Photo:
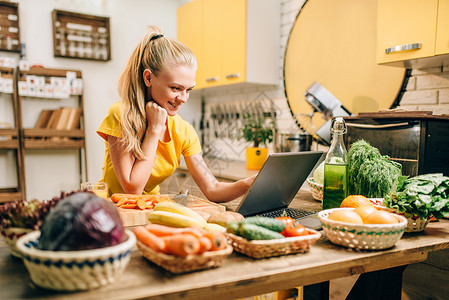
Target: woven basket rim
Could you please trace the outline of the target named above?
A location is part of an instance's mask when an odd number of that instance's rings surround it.
[[[321,237],[321,233],[315,230],[308,228],[307,227],[307,231],[309,231],[308,235],[293,237],[287,237],[283,239],[260,240],[248,240],[240,236],[231,233],[227,233],[227,236],[228,235],[235,240],[239,240],[251,245],[265,245],[282,244],[286,244],[299,241],[305,241],[309,242],[317,240]]]
[[[36,240],[40,235],[40,231],[34,231],[24,235],[17,240],[16,245],[20,253],[27,256],[50,260],[52,261],[64,259],[73,259],[77,260],[86,259],[94,259],[100,257],[117,255],[117,253],[121,253],[132,249],[136,242],[136,238],[133,232],[126,229],[125,232],[127,239],[122,243],[112,246],[88,250],[64,251],[57,251],[41,250],[34,247],[29,247],[25,246],[28,242]]]
[[[318,212],[318,217],[322,223],[328,226],[337,227],[345,227],[345,230],[352,230],[361,232],[364,231],[368,232],[373,231],[371,232],[386,231],[399,231],[405,229],[407,225],[407,220],[403,215],[393,214],[398,219],[398,223],[394,224],[352,224],[350,223],[331,220],[328,219],[328,215],[333,211],[338,210],[353,210],[356,208],[331,208],[333,209],[328,209]]]
[[[322,184],[318,184],[320,183],[315,182],[313,177],[310,177],[305,180],[311,185],[314,185],[318,187],[324,187],[324,185]]]

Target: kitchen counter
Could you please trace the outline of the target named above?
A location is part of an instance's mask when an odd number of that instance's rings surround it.
[[[221,267],[179,275],[173,275],[152,264],[143,257],[137,249],[133,250],[131,260],[124,272],[114,283],[92,291],[72,293],[62,293],[44,290],[33,285],[21,260],[12,257],[4,244],[0,244],[0,287],[0,299],[156,299],[236,299],[284,289],[324,282],[333,279],[363,273],[376,271],[393,273],[401,280],[402,272],[396,271],[404,269],[406,265],[427,260],[428,252],[449,248],[449,220],[444,220],[437,222],[433,222],[421,233],[405,233],[402,239],[393,248],[380,251],[357,251],[334,245],[323,236],[307,253],[257,260],[235,252],[226,259]],[[312,210],[319,209],[320,202],[315,201],[307,190],[300,190],[292,204],[293,207],[307,208]],[[391,294],[390,286],[383,289],[376,283],[376,288],[366,291],[371,293],[375,291],[381,292],[384,290]],[[229,209],[233,208],[239,201],[235,200],[226,204]]]

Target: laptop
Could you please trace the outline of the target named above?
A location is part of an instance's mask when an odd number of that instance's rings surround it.
[[[313,212],[301,209],[288,208],[290,204],[303,184],[318,162],[320,162],[323,155],[323,151],[306,151],[302,152],[275,153],[270,154],[255,179],[250,188],[244,196],[237,209],[237,211],[245,217],[258,215],[260,216],[277,217],[286,214],[305,226],[314,229],[319,229],[321,225],[317,217],[317,212]]]

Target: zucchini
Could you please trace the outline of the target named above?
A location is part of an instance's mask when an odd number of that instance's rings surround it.
[[[239,222],[235,221],[234,221],[226,224],[226,228],[228,233],[232,233],[238,235],[239,235]]]
[[[240,226],[240,235],[248,240],[264,240],[277,239],[281,239],[286,238],[281,234],[279,233],[263,227],[253,224],[246,223],[241,223]]]
[[[258,216],[253,216],[255,217],[248,217],[241,221],[241,224],[252,224],[260,226],[271,230],[277,232],[281,232],[285,229],[286,225],[285,223],[274,218]]]

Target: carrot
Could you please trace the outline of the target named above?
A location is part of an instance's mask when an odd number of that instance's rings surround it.
[[[198,252],[198,254],[204,253],[205,252],[211,250],[212,246],[212,242],[206,237],[205,236],[201,236],[199,239],[200,244],[200,248]]]
[[[163,252],[165,249],[165,244],[164,240],[163,240],[147,230],[142,226],[137,226],[139,227],[135,227],[133,231],[136,236],[137,241],[138,240],[147,246],[158,252]]]
[[[124,204],[118,207],[121,207],[119,208],[129,209],[133,209],[137,208],[137,205],[134,203],[128,203]]]
[[[116,193],[111,195],[111,199],[114,203],[118,203],[119,201],[120,200],[124,198],[126,198],[126,194],[120,194]]]
[[[136,204],[137,207],[143,210],[146,209],[146,203],[142,198],[138,198],[140,199],[137,199]]]
[[[125,196],[120,199],[119,200],[116,205],[119,207],[123,205],[124,204],[128,203],[131,200],[126,196]]]
[[[145,229],[149,231],[155,235],[159,237],[166,236],[174,235],[175,234],[179,234],[183,232],[185,228],[177,228],[159,224],[152,223],[150,224],[145,225]]]
[[[149,209],[153,209],[155,205],[154,203],[150,202],[146,202],[146,207],[144,208]]]
[[[227,240],[226,236],[222,233],[217,231],[209,231],[204,234],[205,238],[206,237],[211,241],[212,245],[211,250],[213,251],[218,250],[225,249],[227,244]]]
[[[165,249],[167,253],[172,254],[178,256],[185,257],[192,254],[197,254],[200,249],[200,244],[199,239],[189,234],[178,234],[174,235],[168,236],[162,238],[166,243],[166,247]]]
[[[206,233],[208,232],[204,229],[196,226],[192,226],[184,228],[183,229],[182,234],[191,234],[196,237],[199,238],[203,236],[204,236],[205,232]]]
[[[159,197],[158,195],[141,195],[142,199],[147,202],[149,201],[153,201]]]

